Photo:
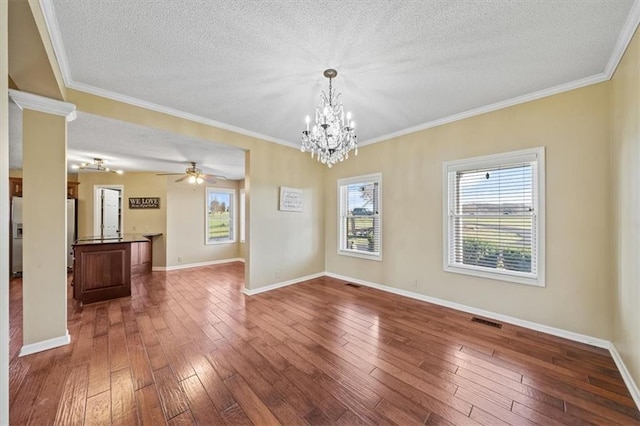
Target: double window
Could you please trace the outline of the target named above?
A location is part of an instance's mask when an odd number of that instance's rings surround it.
[[[444,269],[448,271],[533,285],[544,286],[544,147],[527,150],[449,162],[444,164],[444,222]]]
[[[382,177],[380,173],[364,176],[338,180],[339,231],[338,236],[338,253],[358,257],[376,260],[382,260],[382,214],[381,195]]]
[[[205,243],[210,244],[235,242],[235,190],[215,188],[206,188],[206,218]]]

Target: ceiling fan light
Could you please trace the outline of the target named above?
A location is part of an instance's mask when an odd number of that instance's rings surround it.
[[[75,164],[74,164],[70,167],[75,170],[76,170],[80,168],[80,166]]]
[[[123,171],[121,170],[117,170],[115,171],[117,174],[121,174],[119,175],[123,174]]]
[[[196,182],[196,180],[195,176],[189,176],[188,181],[188,183],[193,184],[197,183]]]
[[[202,184],[203,182],[203,178],[201,177],[197,177],[196,179],[196,183],[198,184]]]

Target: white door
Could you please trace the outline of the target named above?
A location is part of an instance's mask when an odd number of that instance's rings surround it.
[[[102,235],[105,237],[111,237],[116,236],[120,233],[119,224],[119,206],[120,190],[108,189],[102,189]]]

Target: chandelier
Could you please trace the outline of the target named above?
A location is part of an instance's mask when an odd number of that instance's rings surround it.
[[[78,165],[72,165],[71,168],[75,170],[93,170],[98,171],[111,172],[119,174],[123,174],[123,170],[115,170],[108,168],[110,167],[105,167],[105,160],[98,158],[94,158],[92,163],[87,162],[83,162]]]
[[[351,113],[347,111],[346,118],[343,107],[339,100],[340,94],[333,96],[332,81],[337,75],[337,71],[333,69],[324,70],[324,76],[329,79],[329,91],[328,95],[323,91],[320,96],[321,101],[315,111],[315,125],[309,130],[310,116],[305,116],[306,128],[302,133],[301,152],[310,151],[313,159],[315,155],[317,160],[331,168],[335,163],[348,159],[349,153],[353,148],[357,156],[357,140],[355,130],[355,124],[351,119]]]

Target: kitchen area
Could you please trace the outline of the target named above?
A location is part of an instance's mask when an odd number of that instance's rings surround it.
[[[96,302],[113,298],[131,296],[131,279],[140,275],[151,273],[153,261],[153,246],[163,234],[147,230],[147,225],[140,226],[142,232],[123,232],[123,220],[126,209],[129,216],[141,213],[124,208],[124,185],[99,188],[94,185],[87,185],[87,190],[83,194],[78,190],[81,182],[69,180],[67,184],[66,217],[67,242],[66,251],[66,261],[67,273],[72,274],[73,297],[79,304]],[[10,218],[10,267],[11,277],[16,278],[22,277],[23,269],[23,239],[24,233],[23,218],[24,214],[22,180],[17,171],[10,178],[11,213]],[[85,222],[83,233],[79,233],[79,222]],[[136,231],[139,221],[135,220],[132,231]],[[99,176],[89,173],[92,178]],[[149,216],[149,209],[144,216]]]
[[[9,234],[10,242],[9,246],[10,252],[10,271],[12,277],[21,277],[23,270],[23,261],[22,263],[23,249],[23,202],[22,177],[9,177],[11,203],[10,204],[10,230]],[[67,270],[72,272],[73,266],[73,244],[77,238],[78,224],[78,182],[69,181],[67,184],[67,206],[66,210],[67,226],[67,249],[66,247]]]

